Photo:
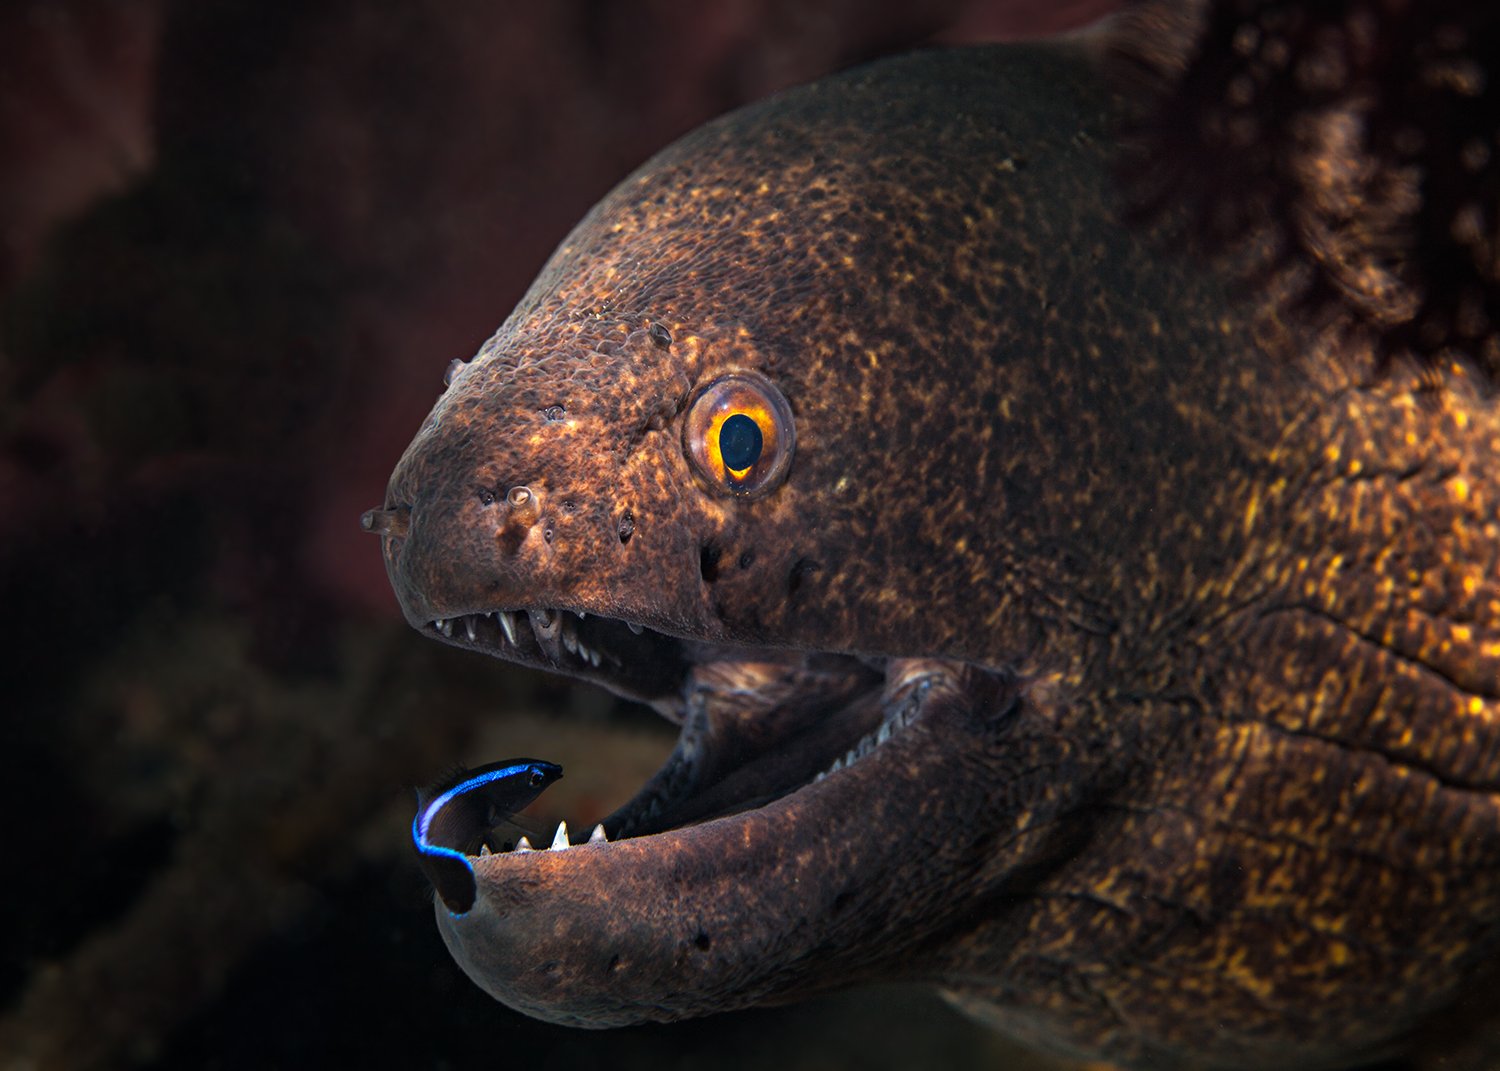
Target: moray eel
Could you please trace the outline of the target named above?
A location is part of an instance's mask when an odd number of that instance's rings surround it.
[[[596,682],[682,723],[679,747],[659,775],[605,824],[608,842],[471,858],[478,898],[469,911],[436,910],[448,949],[477,984],[514,1009],[557,1023],[601,1027],[701,1015],[886,979],[929,983],[984,1022],[1051,1051],[1150,1067],[1338,1066],[1397,1052],[1491,970],[1500,935],[1500,414],[1472,367],[1448,360],[1440,392],[1399,363],[1382,375],[1360,343],[1269,314],[1235,272],[1164,252],[1149,233],[1120,224],[1109,137],[1123,104],[1100,78],[1092,45],[1075,41],[927,52],[883,61],[738,111],[683,138],[622,183],[565,240],[512,316],[451,381],[393,473],[384,505],[368,515],[407,620],[441,642]]]

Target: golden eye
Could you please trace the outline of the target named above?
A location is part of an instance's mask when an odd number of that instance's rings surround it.
[[[795,439],[791,410],[782,394],[770,382],[754,374],[730,374],[710,383],[691,401],[684,426],[684,449],[697,474],[710,488],[752,498],[767,493],[780,485],[790,467]]]

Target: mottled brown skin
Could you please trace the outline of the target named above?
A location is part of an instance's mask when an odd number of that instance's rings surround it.
[[[964,1008],[1039,1046],[1142,1066],[1336,1066],[1391,1053],[1480,974],[1500,940],[1500,413],[1456,363],[1435,397],[1400,369],[1372,378],[1364,355],[1282,326],[1203,264],[1174,258],[1118,223],[1107,161],[1112,101],[1083,46],[1009,46],[896,58],[738,112],[687,137],[622,184],[568,238],[519,308],[443,396],[392,477],[387,505],[411,514],[384,543],[394,585],[413,624],[503,608],[565,607],[715,642],[884,657],[884,686],[828,705],[918,708],[918,720],[858,764],[764,807],[686,829],[562,852],[484,858],[476,910],[438,919],[451,950],[474,979],[506,1003],[552,1021],[599,1026],[694,1015],[887,978],[938,984]],[[707,492],[682,455],[680,421],[690,392],[725,371],[750,369],[777,383],[795,412],[798,451],[787,484],[755,502]],[[536,492],[539,521],[518,528],[503,498],[517,484]],[[670,329],[671,347],[652,344],[651,324]],[[633,689],[675,714],[678,700]]]

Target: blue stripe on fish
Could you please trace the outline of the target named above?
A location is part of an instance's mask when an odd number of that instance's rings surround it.
[[[506,759],[471,770],[463,770],[418,794],[418,811],[412,822],[412,838],[422,867],[444,905],[456,916],[471,910],[476,897],[476,881],[469,857],[486,833],[529,804],[562,775],[562,766],[539,759]]]

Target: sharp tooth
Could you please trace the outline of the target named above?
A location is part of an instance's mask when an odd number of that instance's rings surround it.
[[[488,844],[481,843],[478,855],[482,857],[493,854],[493,853]]]
[[[591,649],[588,653],[588,658],[592,666],[599,667],[601,663],[601,657],[599,652]]]
[[[514,851],[517,853],[530,852],[534,850],[527,837],[522,836],[516,845]]]
[[[891,724],[888,722],[883,722],[879,729],[876,740],[877,744],[883,744],[891,737],[893,730]]]
[[[438,619],[433,622],[433,626],[436,630],[441,631],[446,623],[443,619]]]
[[[561,850],[570,847],[566,823],[565,821],[561,821],[558,826],[552,843],[550,847],[555,850]]]
[[[607,843],[607,835],[604,828],[601,823],[596,825],[589,838],[589,843]]]
[[[497,611],[496,616],[507,640],[512,645],[517,645],[516,628],[516,613],[509,611]]]
[[[576,612],[577,615],[580,621],[587,618],[587,612],[581,610]]]
[[[530,625],[539,647],[554,664],[560,664],[562,656],[559,634],[561,630],[557,611],[544,608],[528,611]]]
[[[439,629],[445,637],[451,638],[452,634],[452,622],[448,620],[442,620],[437,623]]]
[[[579,643],[571,621],[567,618],[564,618],[561,630],[561,641],[564,648],[573,653],[577,653],[579,649]]]
[[[470,642],[475,642],[476,638],[475,624],[473,616],[465,616],[463,620],[467,637]]]
[[[627,621],[626,623],[631,632],[636,635],[641,635],[643,632],[643,626],[634,622]]]

